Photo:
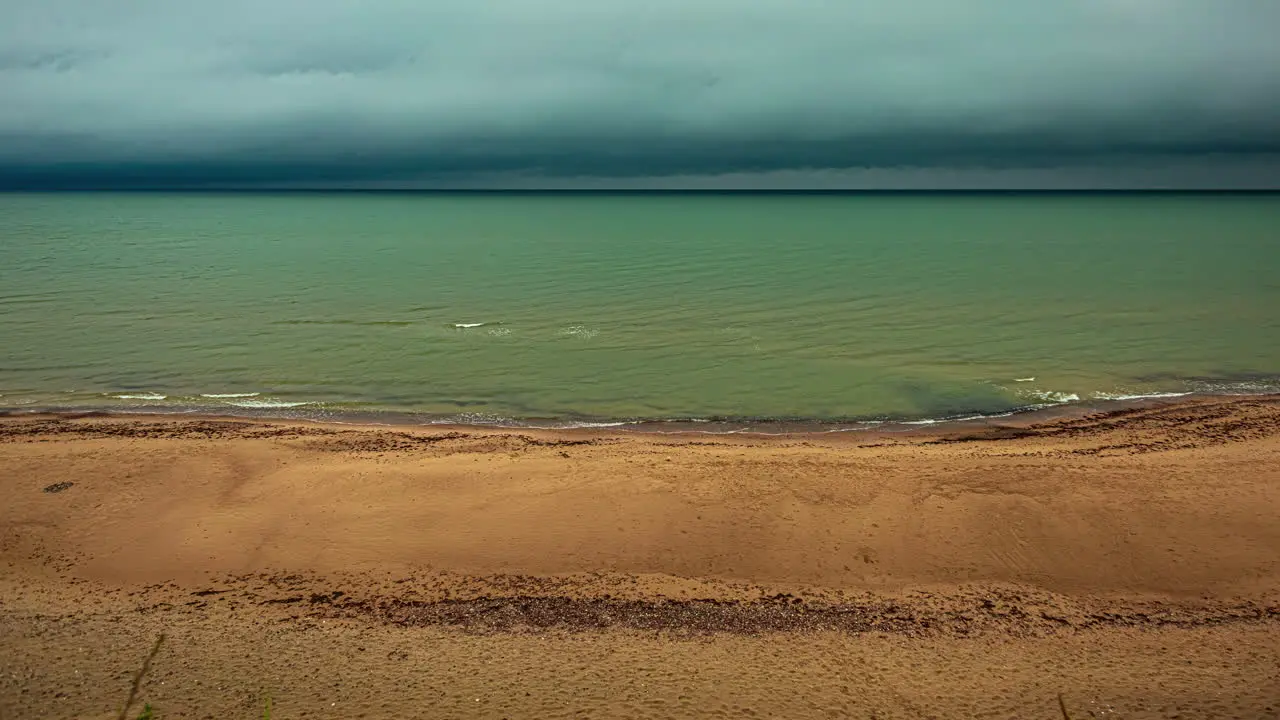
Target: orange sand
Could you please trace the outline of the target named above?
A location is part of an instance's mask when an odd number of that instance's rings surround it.
[[[141,693],[165,717],[259,717],[263,693],[272,695],[276,717],[678,717],[682,716],[1057,717],[1060,692],[1074,717],[1280,717],[1280,398],[1196,401],[1012,428],[967,429],[965,436],[857,434],[771,438],[336,427],[305,424],[150,418],[7,418],[0,426],[0,718],[112,716],[157,631],[169,634]]]

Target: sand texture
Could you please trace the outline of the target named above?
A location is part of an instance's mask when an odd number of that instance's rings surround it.
[[[0,718],[113,718],[157,633],[167,636],[138,695],[164,718],[258,718],[269,695],[275,717],[654,717],[1061,718],[1060,694],[1072,718],[1280,718],[1280,398],[1255,397],[1160,404],[1043,422],[944,428],[928,433],[755,436],[340,426],[205,418],[12,416],[0,423]]]

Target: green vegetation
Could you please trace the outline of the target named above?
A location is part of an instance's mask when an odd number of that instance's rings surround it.
[[[118,714],[118,720],[127,720],[130,708],[135,704],[142,679],[146,676],[166,636],[162,632],[157,638],[142,665],[134,675],[128,698]],[[141,712],[134,720],[157,720],[153,706],[149,703],[145,703]],[[264,696],[263,720],[271,720],[272,714],[272,699],[269,693]]]
[[[139,688],[143,678],[149,670],[152,662],[158,653],[166,635],[162,633],[157,636],[156,640],[142,665],[134,675],[128,698],[118,714],[118,720],[127,720],[129,711],[136,701]],[[141,715],[139,715],[137,720],[152,720],[153,712],[150,705],[146,704]]]

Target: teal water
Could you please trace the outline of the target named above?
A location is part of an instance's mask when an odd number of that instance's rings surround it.
[[[853,195],[454,195],[364,194],[0,194],[0,407],[193,409],[316,416],[369,411],[480,422],[514,419],[588,420],[689,418],[924,419],[1150,393],[1280,390],[1280,196],[1252,195]]]

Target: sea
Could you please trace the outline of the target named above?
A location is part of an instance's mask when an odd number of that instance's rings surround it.
[[[10,412],[88,410],[264,416],[343,421],[530,426],[708,427],[727,432],[807,427],[838,430],[995,416],[1029,410],[1198,394],[1280,392],[1280,194],[990,194],[245,192],[135,193],[0,194],[0,409]]]

